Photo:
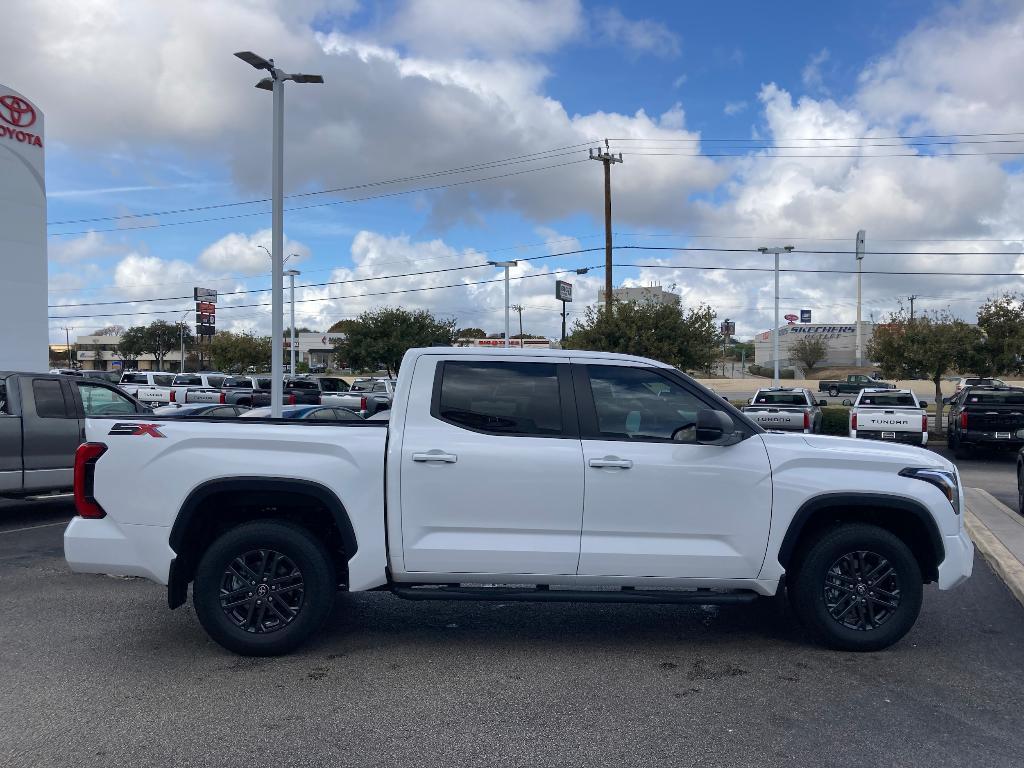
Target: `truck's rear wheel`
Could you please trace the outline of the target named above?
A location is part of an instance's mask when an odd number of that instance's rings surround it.
[[[322,544],[303,528],[286,522],[265,520],[243,524],[224,533],[205,551],[197,567],[193,590],[193,601],[199,620],[210,636],[224,647],[239,654],[260,656],[279,655],[293,650],[321,626],[330,613],[335,597],[336,588],[332,562]]]
[[[834,397],[838,396],[839,392],[838,387],[830,387],[828,391],[829,395],[832,397]]]
[[[904,542],[890,532],[876,526],[855,523],[842,525],[827,531],[805,551],[789,584],[789,592],[794,610],[804,625],[818,640],[835,649],[854,651],[872,651],[884,649],[902,638],[915,623],[922,601],[922,579],[919,566],[913,554]]]

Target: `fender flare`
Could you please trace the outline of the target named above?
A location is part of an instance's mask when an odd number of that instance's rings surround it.
[[[342,502],[333,491],[316,482],[284,477],[237,476],[207,481],[194,488],[183,503],[171,529],[168,542],[176,556],[171,563],[168,581],[168,604],[173,609],[184,603],[191,572],[196,564],[184,561],[178,555],[182,550],[185,537],[204,502],[215,494],[236,492],[241,493],[257,493],[284,492],[313,498],[328,509],[339,532],[345,549],[346,558],[351,559],[358,550],[358,543],[350,517]]]

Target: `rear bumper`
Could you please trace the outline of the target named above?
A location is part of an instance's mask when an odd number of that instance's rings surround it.
[[[966,432],[962,432],[959,437],[959,442],[962,444],[1017,450],[1024,446],[1024,440],[1015,437],[1014,435],[1016,430],[1006,430],[1013,437],[1007,438],[997,438],[995,431],[973,431],[969,430]]]
[[[923,446],[927,445],[928,439],[927,433],[910,432],[887,432],[868,430],[851,430],[850,436],[856,438],[874,440],[885,442]],[[883,435],[895,435],[892,437],[883,437]]]
[[[942,537],[945,551],[945,558],[938,568],[938,587],[942,590],[952,589],[958,586],[971,576],[973,570],[974,554],[974,545],[963,525],[957,535]]]
[[[170,528],[165,526],[119,525],[108,517],[96,520],[74,517],[64,533],[64,553],[71,570],[80,573],[97,573],[143,577],[161,584],[167,583],[170,564],[175,554],[168,544]]]

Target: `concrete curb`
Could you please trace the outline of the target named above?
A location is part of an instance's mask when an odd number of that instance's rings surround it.
[[[975,545],[1020,603],[1024,606],[1024,566],[972,511],[968,507],[965,511],[964,523]],[[1009,514],[1015,514],[1006,506],[982,489],[975,489],[985,496],[990,502]]]

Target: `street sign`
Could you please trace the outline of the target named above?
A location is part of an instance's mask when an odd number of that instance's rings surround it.
[[[197,336],[211,336],[215,335],[215,326],[211,325],[203,324],[197,324],[196,328],[196,332]]]
[[[206,314],[215,315],[216,311],[216,305],[212,303],[208,302],[197,302],[196,312],[201,312]]]
[[[215,316],[211,314],[203,312],[196,312],[196,325],[215,325]]]
[[[197,302],[207,302],[215,304],[217,301],[217,290],[213,289],[194,287],[194,300]]]
[[[810,309],[804,309],[800,311],[800,323],[811,323],[811,318],[812,314]]]
[[[797,315],[791,313],[785,315],[784,318],[791,325],[797,322],[799,319]]]
[[[735,330],[736,326],[734,321],[726,320],[720,324],[720,330],[723,336],[734,336],[736,331]]]
[[[573,285],[567,281],[556,280],[556,290],[555,294],[557,299],[563,302],[572,302],[572,297]]]

